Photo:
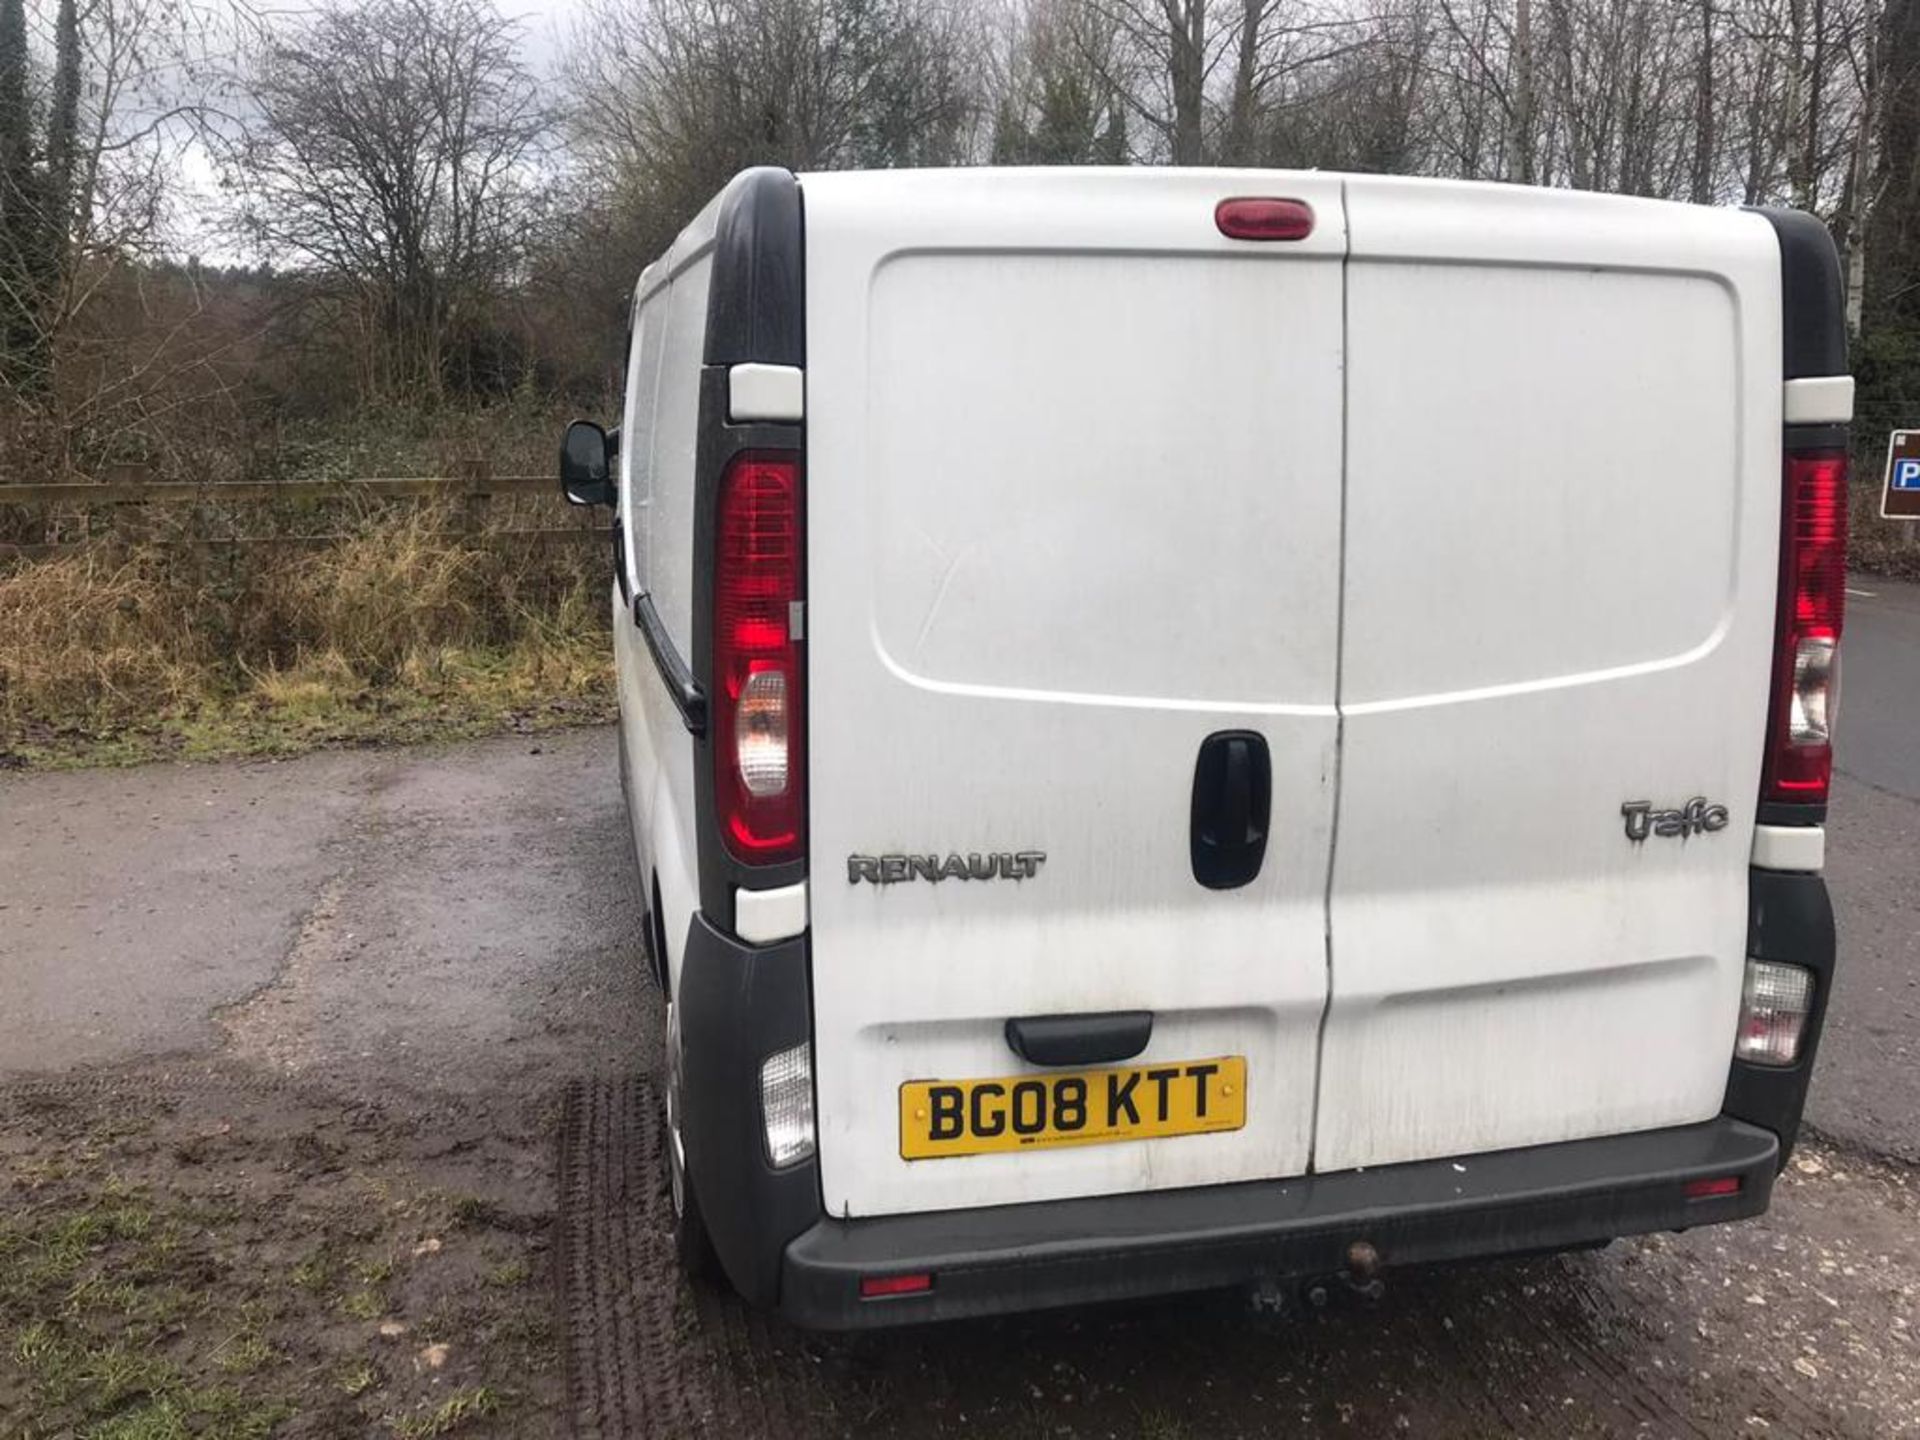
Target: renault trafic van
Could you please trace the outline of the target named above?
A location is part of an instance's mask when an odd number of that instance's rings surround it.
[[[561,455],[569,497],[614,507],[620,758],[665,1016],[665,1146],[680,1255],[808,1327],[864,1327],[1233,1285],[1364,1284],[1403,1265],[1575,1246],[1758,1215],[1798,1128],[1834,962],[1834,928],[1821,868],[1842,588],[1851,394],[1835,248],[1812,217],[1506,186],[1335,174],[1176,169],[740,174],[638,279],[619,429],[576,423]]]

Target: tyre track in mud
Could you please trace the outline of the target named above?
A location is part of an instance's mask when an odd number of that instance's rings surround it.
[[[655,1195],[659,1131],[648,1119],[652,1096],[638,1077],[622,1081],[573,1081],[565,1090],[561,1109],[557,1171],[556,1274],[565,1348],[565,1370],[575,1432],[583,1440],[615,1440],[619,1437],[705,1433],[715,1410],[690,1335],[684,1335],[670,1239],[659,1227]]]
[[[713,1284],[688,1285],[675,1262],[665,1181],[664,1128],[656,1090],[645,1077],[574,1082],[564,1091],[559,1136],[556,1266],[574,1432],[585,1440],[641,1437],[803,1435],[829,1407],[811,1373],[798,1337]]]

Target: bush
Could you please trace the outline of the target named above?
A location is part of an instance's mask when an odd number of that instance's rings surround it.
[[[606,550],[594,544],[533,545],[488,528],[464,532],[447,506],[389,503],[326,519],[340,537],[321,546],[275,542],[199,546],[173,537],[93,544],[0,571],[0,751],[17,752],[28,735],[206,730],[234,720],[285,723],[312,741],[388,733],[392,719],[439,709],[452,729],[496,722],[512,710],[581,707],[578,719],[605,714],[610,688],[605,623]],[[526,517],[502,513],[503,529],[525,528]]]
[[[70,722],[99,723],[196,702],[205,698],[216,664],[203,630],[194,624],[193,604],[171,584],[161,557],[150,551],[117,560],[100,551],[84,550],[0,572],[0,715],[11,727],[33,718],[57,717]]]

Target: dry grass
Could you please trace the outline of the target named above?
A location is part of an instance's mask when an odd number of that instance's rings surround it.
[[[86,551],[20,567],[0,576],[0,719],[13,723],[30,716],[90,717],[159,709],[201,699],[212,659],[204,638],[149,554],[117,559],[101,552]]]
[[[274,619],[302,648],[319,646],[358,673],[379,682],[393,678],[424,649],[475,644],[491,638],[487,630],[511,630],[519,615],[497,613],[506,598],[497,588],[498,568],[493,557],[461,536],[446,534],[449,518],[436,507],[419,506],[402,513],[391,524],[370,526],[339,544],[303,558],[308,562],[282,567],[274,590],[282,610]]]
[[[213,552],[152,543],[89,547],[0,571],[0,757],[20,763],[299,749],[318,744],[455,734],[600,717],[610,702],[603,549],[595,545],[533,548],[483,532],[462,533],[453,514],[434,506],[386,506],[354,517],[340,541],[321,549],[260,546]]]

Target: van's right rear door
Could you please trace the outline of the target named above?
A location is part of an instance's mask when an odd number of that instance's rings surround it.
[[[838,1218],[1283,1177],[1309,1163],[1318,1028],[1326,997],[1325,894],[1335,780],[1344,229],[1339,180],[1325,176],[1194,171],[957,171],[802,177],[806,229],[810,934],[818,1142],[825,1209]],[[1006,1037],[1009,1018],[1141,1010],[1154,1014],[1143,1066],[1244,1058],[1245,1125],[1233,1130],[917,1159],[902,1154],[908,1082],[1034,1078]],[[1259,874],[1234,889],[1201,885],[1190,854],[1201,747],[1220,731],[1257,735],[1270,758],[1270,820]],[[1219,200],[1246,194],[1305,199],[1317,216],[1311,236],[1269,244],[1226,239],[1214,223]],[[1045,852],[1027,878],[862,878],[848,858],[981,856]],[[1217,793],[1237,793],[1228,762]]]
[[[1330,922],[1332,993],[1324,1036],[1315,1167],[1332,1171],[1691,1123],[1720,1113],[1735,1036],[1748,924],[1748,877],[1769,693],[1780,545],[1782,331],[1779,248],[1767,220],[1744,212],[1533,189],[1355,177],[1346,182],[1350,238],[1341,776]],[[1623,806],[1685,811],[1715,818],[1635,839]]]

